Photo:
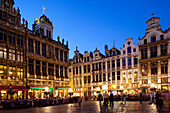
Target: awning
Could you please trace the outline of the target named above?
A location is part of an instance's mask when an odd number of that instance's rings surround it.
[[[97,92],[95,91],[90,91],[93,92]]]
[[[11,90],[12,89],[14,91],[28,91],[29,89],[25,86],[12,86]],[[0,86],[0,90],[5,90],[5,91],[9,90],[9,86]]]
[[[35,86],[29,85],[30,89],[45,89],[45,86]]]
[[[83,91],[73,91],[73,93],[81,93]]]
[[[56,89],[59,90],[69,90],[70,87],[68,86],[57,86]]]

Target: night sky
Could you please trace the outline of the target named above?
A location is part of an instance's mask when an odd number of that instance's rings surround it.
[[[153,12],[155,17],[160,17],[160,23],[163,30],[170,28],[170,0],[15,0],[15,8],[19,7],[21,11],[21,15],[27,20],[29,25],[29,29],[32,29],[32,25],[36,17],[40,17],[43,13],[42,7],[45,6],[46,10],[45,11],[45,15],[52,21],[54,29],[53,34],[53,39],[57,40],[58,35],[62,38],[69,42],[69,58],[73,57],[77,45],[79,50],[83,55],[85,50],[89,51],[87,52],[94,51],[97,47],[104,55],[104,45],[107,44],[109,49],[111,49],[113,45],[113,41],[115,40],[115,45],[120,51],[120,47],[123,47],[126,38],[130,37],[134,39],[136,46],[138,43],[138,36],[143,37],[145,33],[146,25],[146,21],[151,18]]]

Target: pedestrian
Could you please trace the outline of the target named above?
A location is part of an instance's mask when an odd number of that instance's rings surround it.
[[[157,91],[156,94],[156,106],[158,110],[159,104],[159,91]]]
[[[121,92],[121,103],[123,103],[123,92]]]
[[[123,96],[124,100],[124,104],[126,104],[126,93],[124,93]]]
[[[104,106],[108,106],[108,99],[109,97],[107,93],[106,92],[103,94],[104,98]]]
[[[101,102],[103,99],[101,92],[98,96],[99,103],[101,106]]]
[[[156,90],[153,94],[153,101],[155,105],[156,103]]]
[[[159,108],[161,109],[163,105],[163,95],[161,91],[159,94]]]
[[[114,105],[113,100],[113,95],[111,91],[109,98],[110,104],[110,106],[113,106]]]
[[[141,90],[140,95],[140,102],[142,105],[143,96],[142,92],[143,93]]]
[[[152,92],[150,92],[150,104],[152,104],[152,99],[153,97]]]

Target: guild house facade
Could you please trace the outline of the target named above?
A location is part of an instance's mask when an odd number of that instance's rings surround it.
[[[152,91],[160,90],[164,91],[170,91],[170,29],[163,31],[160,27],[159,21],[160,17],[156,17],[155,18],[153,14],[152,17],[146,22],[147,24],[146,32],[144,37],[138,39],[139,41],[138,45],[135,45],[131,38],[127,38],[125,43],[120,51],[113,46],[109,51],[107,44],[105,47],[105,55],[101,54],[99,50],[96,49],[93,53],[85,51],[84,55],[82,54],[76,49],[73,59],[70,59],[69,74],[71,87],[72,87],[74,95],[81,96],[92,96],[96,95],[100,93],[109,92],[111,91],[116,94],[122,92],[126,92],[130,94],[136,94],[143,90],[146,93]]]
[[[32,26],[32,30],[28,29],[28,24],[27,20],[21,18],[20,9],[13,8],[14,0],[0,0],[0,60],[0,99],[8,98],[20,98],[22,99],[34,97],[38,98],[53,97],[60,97],[68,95],[69,85],[69,81],[67,71],[69,64],[69,56],[68,41],[65,43],[63,38],[61,42],[59,37],[57,37],[57,41],[53,39],[53,25],[49,18],[44,14],[45,10],[43,7],[43,13],[40,17],[36,19]]]

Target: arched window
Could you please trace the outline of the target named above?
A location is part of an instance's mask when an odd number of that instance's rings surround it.
[[[155,35],[151,37],[151,42],[156,42],[156,36]]]
[[[127,49],[127,53],[131,53],[131,47],[128,47]]]
[[[109,53],[107,51],[106,56],[107,57],[109,57]]]

